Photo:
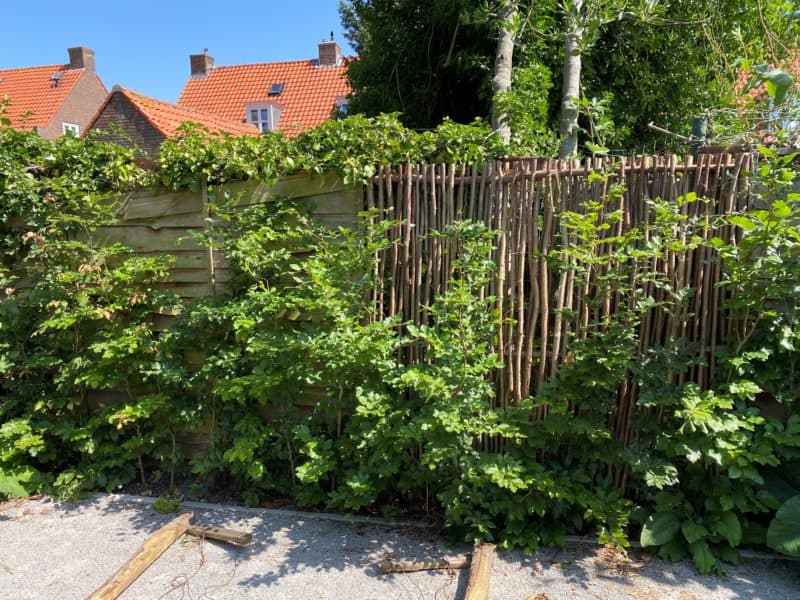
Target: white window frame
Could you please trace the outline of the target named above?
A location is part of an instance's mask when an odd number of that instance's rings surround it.
[[[74,136],[79,137],[80,135],[80,127],[78,124],[69,122],[62,122],[62,134],[66,134],[67,132],[71,132]]]
[[[338,114],[345,116],[348,115],[348,100],[346,96],[340,96],[336,98],[336,107]]]
[[[283,107],[277,103],[271,102],[261,102],[257,103],[246,103],[246,121],[256,126],[262,132],[276,130],[281,115],[283,111]],[[264,119],[265,113],[266,110],[266,120]]]

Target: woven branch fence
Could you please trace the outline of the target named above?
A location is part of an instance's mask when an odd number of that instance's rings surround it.
[[[546,258],[555,249],[567,247],[573,242],[558,216],[566,211],[584,212],[587,201],[605,202],[604,211],[621,210],[623,217],[604,233],[610,239],[653,220],[651,198],[672,201],[693,192],[708,201],[675,204],[675,211],[709,225],[716,216],[746,209],[750,197],[748,175],[753,155],[721,153],[682,158],[674,155],[652,157],[587,159],[583,162],[542,159],[522,159],[478,165],[413,165],[385,166],[365,191],[366,208],[386,212],[401,223],[389,233],[395,243],[377,260],[376,276],[387,284],[373,294],[377,312],[384,317],[400,314],[415,325],[426,324],[426,307],[445,289],[452,270],[454,249],[449,239],[427,235],[461,218],[481,221],[499,233],[493,257],[498,267],[492,283],[480,293],[496,297],[496,307],[502,318],[496,336],[496,349],[506,366],[498,372],[496,406],[506,406],[541,390],[547,379],[556,375],[561,364],[570,358],[569,340],[587,335],[587,324],[601,322],[630,298],[609,295],[600,303],[594,284],[603,273],[578,281],[575,268],[556,268]],[[723,315],[724,292],[716,285],[720,279],[720,263],[712,259],[712,249],[702,244],[695,249],[675,248],[649,264],[675,291],[689,290],[689,319],[658,307],[658,302],[667,300],[665,285],[644,290],[658,301],[657,307],[648,312],[639,328],[639,353],[674,338],[684,338],[695,344],[701,361],[685,372],[672,375],[676,383],[692,381],[706,387],[715,374],[715,352],[733,326]],[[637,392],[634,385],[624,380],[608,425],[625,444],[632,438],[630,419]],[[614,243],[599,244],[596,249],[609,255],[601,269],[614,269]],[[731,227],[706,228],[702,235],[729,238],[738,234]],[[406,361],[424,361],[424,348],[410,348]],[[606,176],[589,177],[592,171]]]

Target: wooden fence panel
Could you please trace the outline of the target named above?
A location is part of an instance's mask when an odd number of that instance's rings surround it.
[[[569,248],[575,241],[558,216],[566,211],[584,213],[587,200],[604,201],[603,213],[619,210],[623,217],[603,235],[606,240],[652,220],[650,200],[657,198],[674,203],[679,196],[693,192],[709,201],[681,204],[681,214],[708,224],[717,216],[746,208],[748,200],[746,173],[752,166],[750,153],[722,154],[681,158],[674,156],[611,158],[589,158],[581,162],[534,159],[500,161],[482,165],[401,165],[381,168],[365,194],[366,208],[391,209],[391,217],[402,222],[388,234],[395,244],[380,257],[375,272],[386,284],[372,295],[380,317],[399,315],[416,324],[427,322],[426,306],[445,288],[452,273],[453,249],[448,241],[428,235],[461,218],[477,219],[499,232],[493,258],[498,266],[494,280],[480,294],[494,296],[502,321],[496,336],[496,348],[506,364],[497,377],[498,406],[504,406],[541,391],[545,381],[558,373],[559,367],[570,356],[569,339],[587,335],[587,325],[604,319],[633,298],[607,295],[598,303],[597,278],[615,268],[613,241],[597,247],[609,259],[583,284],[575,280],[575,269],[555,269],[544,257],[554,248]],[[721,272],[706,246],[693,250],[672,250],[662,259],[651,259],[649,268],[663,274],[675,290],[695,289],[690,308],[695,317],[685,321],[659,307],[648,313],[640,329],[639,351],[681,334],[697,345],[702,363],[674,376],[677,383],[690,380],[706,386],[713,376],[715,348],[726,338],[728,324],[719,310],[724,297],[718,286]],[[632,436],[629,420],[637,389],[626,383],[619,392],[619,406],[610,425],[624,441]],[[666,291],[647,283],[647,289],[658,301],[667,300]],[[412,349],[406,361],[422,360],[422,349]],[[729,237],[735,233],[724,228],[716,234]],[[604,177],[588,177],[594,172]]]
[[[280,179],[271,185],[254,182],[239,182],[218,187],[210,193],[204,188],[198,192],[168,192],[161,190],[139,190],[118,199],[117,223],[104,228],[95,235],[96,242],[101,244],[121,243],[131,248],[136,256],[170,255],[174,261],[164,286],[185,298],[195,298],[227,292],[231,276],[227,262],[218,252],[203,245],[195,236],[207,231],[209,217],[213,218],[213,196],[223,196],[240,208],[272,201],[277,196],[295,198],[306,204],[321,222],[331,227],[356,227],[362,200],[362,189],[356,186],[344,185],[339,177],[299,174]]]

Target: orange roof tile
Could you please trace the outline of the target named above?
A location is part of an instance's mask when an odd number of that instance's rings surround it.
[[[260,102],[273,102],[284,108],[276,129],[290,136],[317,125],[331,118],[338,98],[347,96],[351,91],[346,76],[346,59],[335,66],[319,66],[316,60],[295,61],[214,67],[206,77],[190,76],[178,100],[179,105],[215,114],[228,119],[245,121],[245,104]],[[281,94],[269,97],[270,85],[279,83],[285,84]]]
[[[145,96],[116,85],[111,93],[120,93],[139,110],[152,126],[166,137],[174,137],[177,133],[177,128],[183,123],[188,121],[205,126],[212,132],[225,132],[234,135],[259,135],[260,133],[257,127],[251,124],[245,123],[241,120],[237,121],[225,119],[218,116]],[[93,120],[92,126],[112,96],[110,95]]]
[[[18,129],[29,130],[35,127],[44,127],[49,123],[85,70],[81,69],[69,69],[69,65],[62,64],[10,69],[0,69],[0,99],[8,96],[10,103],[6,115],[11,121],[11,126]],[[51,79],[54,73],[59,73],[60,78],[56,86]]]

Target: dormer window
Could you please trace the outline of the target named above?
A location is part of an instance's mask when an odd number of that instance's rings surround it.
[[[259,130],[263,132],[270,131],[275,131],[282,112],[282,107],[274,103],[250,103],[246,105],[247,121],[257,126]]]

